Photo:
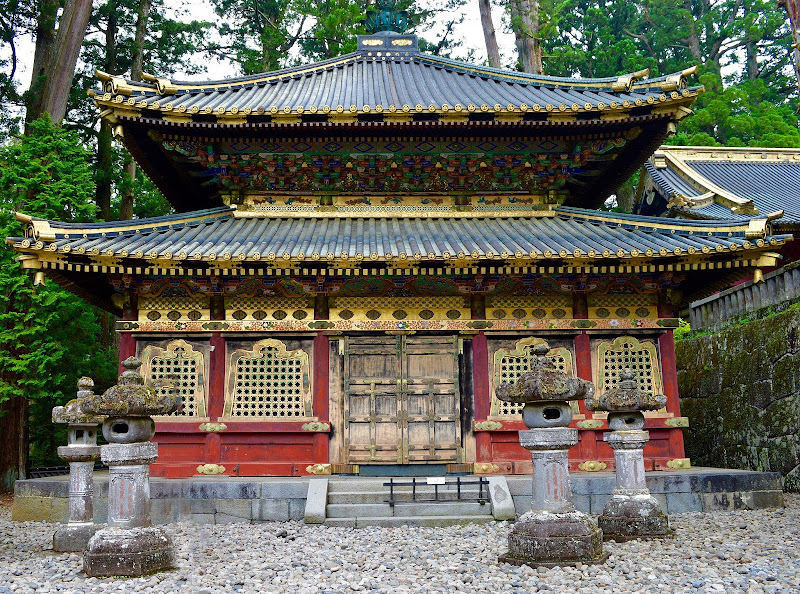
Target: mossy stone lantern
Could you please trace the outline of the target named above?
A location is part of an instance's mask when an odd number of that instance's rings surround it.
[[[149,465],[157,459],[158,445],[150,442],[156,428],[151,415],[165,415],[177,411],[182,400],[173,390],[159,393],[153,387],[145,386],[139,371],[141,360],[131,357],[122,362],[126,369],[120,377],[118,385],[111,387],[101,396],[93,396],[84,400],[81,407],[85,413],[107,415],[103,425],[103,435],[110,443],[101,447],[102,461],[109,466],[108,525],[93,536],[84,555],[84,569],[88,576],[139,576],[170,568],[174,565],[174,553],[170,539],[161,529],[151,525],[149,478]]]
[[[520,377],[515,384],[501,384],[497,390],[497,397],[503,401],[523,404],[523,420],[528,429],[519,432],[520,444],[531,452],[533,465],[531,510],[521,516],[510,532],[508,539],[509,551],[500,557],[500,561],[520,565],[551,566],[600,563],[608,557],[602,550],[602,533],[590,517],[576,509],[573,503],[568,467],[568,450],[578,443],[578,430],[569,427],[572,417],[571,402],[595,394],[592,382],[568,376],[557,370],[548,355],[549,347],[545,343],[535,346],[531,370]]]
[[[85,550],[89,540],[101,526],[93,523],[93,502],[94,490],[93,473],[95,461],[100,460],[100,448],[97,444],[97,425],[103,422],[103,417],[83,412],[81,406],[83,399],[93,395],[94,381],[88,377],[81,377],[78,381],[77,398],[70,401],[64,406],[57,406],[52,409],[52,422],[68,425],[68,445],[58,447],[57,454],[70,465],[68,497],[69,517],[68,524],[58,529],[53,538],[53,550],[57,552],[80,552]]]
[[[586,406],[590,411],[608,411],[608,422],[611,432],[605,434],[604,439],[614,451],[616,470],[616,487],[598,519],[598,523],[606,539],[623,540],[651,537],[663,537],[669,533],[668,517],[664,513],[656,499],[651,495],[646,485],[643,449],[649,438],[649,432],[644,430],[644,418],[643,411],[660,409],[667,403],[664,395],[650,393],[640,389],[634,373],[631,369],[625,369],[620,373],[618,386],[596,397],[587,397]]]

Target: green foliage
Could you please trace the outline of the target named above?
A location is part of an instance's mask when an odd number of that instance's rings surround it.
[[[800,148],[800,132],[795,101],[788,102],[780,100],[763,79],[746,80],[723,89],[719,76],[707,72],[701,79],[706,86],[706,92],[701,94],[693,108],[695,113],[681,122],[679,134],[669,142],[681,145],[791,147]]]
[[[87,306],[81,299],[50,282],[42,287],[34,287],[30,276],[14,259],[10,248],[0,252],[0,401],[22,397],[41,402],[50,407],[74,397],[76,379],[82,375],[93,375],[101,384],[113,377],[115,357],[113,350],[101,348],[99,316],[96,310]],[[14,217],[14,211],[32,213],[39,217],[72,222],[92,221],[94,216],[92,172],[90,166],[90,155],[76,134],[56,127],[44,118],[33,123],[31,133],[0,148],[0,234],[19,238],[21,227]],[[49,424],[49,411],[39,411],[40,419],[32,425]]]

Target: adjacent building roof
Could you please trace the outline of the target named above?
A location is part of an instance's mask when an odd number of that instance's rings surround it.
[[[783,211],[783,215],[775,220],[776,229],[792,229],[800,224],[800,149],[701,147],[682,147],[664,146],[657,151],[645,166],[652,183],[652,190],[667,204],[659,206],[678,216],[707,219],[744,219],[755,215],[764,216]],[[639,206],[640,212],[648,212],[646,201],[654,199],[645,195]]]

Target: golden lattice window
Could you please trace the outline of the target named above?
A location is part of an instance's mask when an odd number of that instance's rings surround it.
[[[513,416],[518,418],[521,414],[523,405],[500,401],[495,394],[496,388],[502,383],[514,383],[522,375],[530,370],[531,361],[535,358],[534,349],[538,344],[548,344],[544,339],[536,337],[528,337],[517,342],[514,349],[501,348],[496,351],[493,358],[493,389],[491,411],[491,416]],[[553,362],[557,370],[564,372],[571,376],[573,368],[572,355],[570,351],[563,346],[548,350],[548,356]],[[578,412],[577,403],[572,403],[574,413]]]
[[[658,357],[655,343],[648,341],[640,341],[633,337],[627,336],[617,337],[612,343],[607,341],[599,344],[597,351],[597,365],[598,375],[597,388],[601,393],[617,387],[619,373],[624,369],[628,368],[633,371],[642,390],[652,394],[660,394],[662,390],[661,378],[658,363]]]
[[[204,377],[204,356],[202,352],[194,350],[191,344],[183,340],[175,340],[168,343],[165,348],[154,345],[149,345],[142,350],[143,375],[147,384],[152,385],[162,379],[166,379],[173,375],[177,377],[179,392],[183,399],[183,409],[169,416],[190,417],[206,417],[206,395]],[[158,391],[167,391],[164,387]]]
[[[301,349],[288,351],[284,343],[275,339],[265,339],[254,344],[251,350],[238,349],[231,353],[228,375],[228,390],[226,396],[224,415],[230,417],[304,418],[311,415],[311,402],[309,372],[309,357],[307,352]]]

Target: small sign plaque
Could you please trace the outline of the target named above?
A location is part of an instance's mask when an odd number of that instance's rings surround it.
[[[445,477],[441,476],[439,477],[427,477],[426,480],[428,485],[442,485],[446,484],[445,479]]]

